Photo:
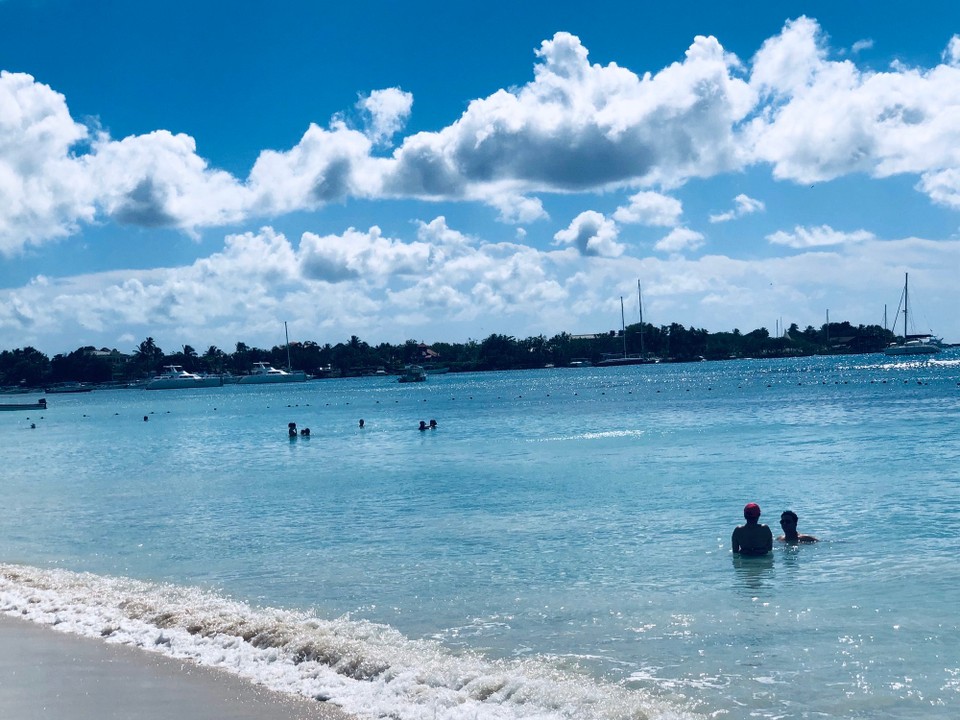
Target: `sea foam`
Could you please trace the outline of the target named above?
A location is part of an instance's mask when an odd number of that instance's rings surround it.
[[[561,668],[544,658],[493,660],[474,652],[455,653],[430,640],[410,640],[389,626],[344,617],[328,620],[303,612],[251,606],[202,589],[51,569],[0,563],[0,612],[76,634],[133,646],[202,665],[220,668],[272,689],[332,703],[358,716],[389,717],[398,720],[561,720],[643,720],[697,717],[692,711],[639,691],[599,682],[572,668]]]

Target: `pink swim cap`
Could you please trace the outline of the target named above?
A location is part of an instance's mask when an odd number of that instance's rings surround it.
[[[745,518],[759,518],[761,514],[760,508],[758,504],[752,502],[747,504],[744,508],[743,513]]]

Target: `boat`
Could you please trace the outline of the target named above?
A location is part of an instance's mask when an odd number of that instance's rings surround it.
[[[402,383],[421,382],[426,381],[427,375],[423,367],[418,365],[408,365],[404,367],[403,373],[398,377],[398,382]]]
[[[45,410],[47,407],[46,399],[42,398],[34,403],[10,403],[0,404],[0,411],[34,410],[33,409]]]
[[[64,382],[57,383],[45,388],[45,393],[50,394],[85,393],[92,392],[94,388],[92,386],[78,382]]]
[[[908,329],[908,273],[905,273],[905,278],[902,296],[903,318],[903,336],[900,342],[893,343],[883,350],[887,356],[916,356],[938,354],[942,349],[940,339],[930,334],[909,334]]]
[[[264,362],[256,362],[250,375],[240,376],[235,383],[244,385],[251,384],[262,384],[303,382],[308,379],[306,373],[302,371],[284,370],[275,368]],[[287,367],[291,368],[289,341],[289,336],[286,322],[284,322],[287,356]]]
[[[176,365],[169,365],[157,376],[147,382],[144,388],[149,390],[217,387],[223,385],[220,376],[204,376],[187,371]]]
[[[255,363],[251,374],[238,377],[235,383],[241,385],[279,383],[302,382],[307,381],[307,376],[305,372],[301,371],[296,371],[290,372],[280,369],[275,368],[267,363],[263,362]]]

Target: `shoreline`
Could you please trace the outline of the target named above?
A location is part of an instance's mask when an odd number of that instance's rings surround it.
[[[0,717],[69,720],[117,720],[135,717],[139,720],[346,720],[358,720],[333,705],[305,698],[293,697],[256,685],[222,670],[200,666],[126,645],[109,644],[100,640],[62,632],[21,618],[0,614]]]

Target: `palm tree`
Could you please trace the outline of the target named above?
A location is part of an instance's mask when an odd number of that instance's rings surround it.
[[[159,368],[164,356],[163,352],[156,344],[152,337],[148,337],[142,341],[135,352],[134,362],[144,371],[151,372],[156,372]]]

